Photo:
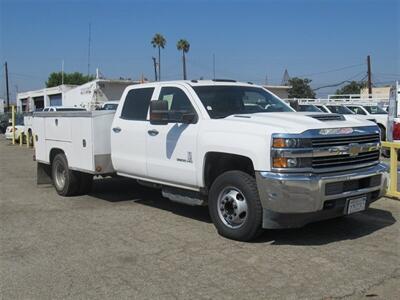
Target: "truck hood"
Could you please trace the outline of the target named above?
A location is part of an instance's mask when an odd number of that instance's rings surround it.
[[[257,124],[267,126],[274,129],[275,132],[286,133],[301,133],[307,130],[312,129],[332,128],[351,127],[368,126],[377,125],[374,123],[369,121],[352,118],[340,120],[322,120],[327,116],[336,116],[340,117],[342,115],[307,112],[277,112],[275,113],[265,113],[243,114],[234,115],[226,117],[225,120],[228,120],[236,122],[240,122]]]

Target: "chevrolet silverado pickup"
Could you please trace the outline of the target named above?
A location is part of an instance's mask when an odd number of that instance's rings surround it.
[[[125,90],[116,111],[56,112],[36,112],[33,119],[38,169],[38,183],[52,183],[59,195],[70,196],[90,192],[93,177],[116,175],[135,179],[141,184],[160,189],[164,197],[174,201],[191,205],[208,205],[210,216],[218,232],[224,237],[244,241],[254,239],[263,229],[300,227],[308,223],[364,211],[385,193],[387,183],[386,168],[380,161],[380,130],[374,122],[356,119],[346,120],[342,115],[313,112],[296,112],[271,92],[257,85],[226,80],[194,80],[188,81],[156,82],[129,86]]]

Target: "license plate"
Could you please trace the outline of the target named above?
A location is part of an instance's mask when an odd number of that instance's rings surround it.
[[[366,196],[363,196],[355,198],[349,199],[348,198],[347,213],[348,214],[350,214],[365,210],[366,206],[366,202],[367,198]]]

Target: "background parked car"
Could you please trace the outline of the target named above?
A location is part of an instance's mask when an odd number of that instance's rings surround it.
[[[299,104],[297,107],[296,111],[301,112],[324,112],[316,106],[312,104]]]
[[[15,125],[15,137],[16,141],[19,141],[19,136],[21,132],[24,132],[24,128],[26,128],[22,125]],[[8,126],[6,129],[5,136],[7,140],[12,140],[13,136],[13,128],[12,126]]]
[[[116,110],[118,106],[119,102],[120,101],[108,101],[104,103],[103,102],[102,108],[101,106],[100,110]]]
[[[355,105],[351,104],[353,105],[346,105],[348,108],[356,114],[360,116],[364,116],[367,118],[373,118],[377,121],[376,122],[380,128],[382,133],[382,139],[386,141],[386,131],[388,119],[388,114],[385,110],[380,107],[376,105]]]

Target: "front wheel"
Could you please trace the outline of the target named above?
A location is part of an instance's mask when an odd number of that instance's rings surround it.
[[[257,237],[262,231],[261,227],[262,221],[262,208],[255,179],[248,174],[241,171],[229,171],[220,175],[214,182],[211,187],[209,195],[209,212],[212,220],[216,228],[221,235],[228,238],[241,241],[249,241]]]

